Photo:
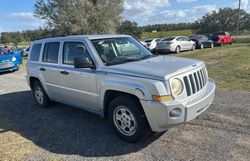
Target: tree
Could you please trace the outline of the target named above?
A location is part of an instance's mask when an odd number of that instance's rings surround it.
[[[142,36],[142,31],[141,29],[136,22],[132,22],[128,20],[124,20],[126,21],[121,22],[117,29],[117,32],[120,34],[125,34],[130,35],[134,37],[139,38]]]
[[[192,30],[196,32],[197,33],[201,33],[206,34],[211,33],[217,31],[223,30],[224,31],[228,31],[234,33],[236,30],[237,25],[237,21],[238,9],[226,8],[220,8],[218,12],[214,11],[211,12],[213,13],[209,13],[202,17],[203,18],[195,22],[192,26]],[[250,14],[247,13],[243,10],[241,10],[240,13],[240,30],[249,30],[250,26]]]
[[[118,25],[121,18],[121,14],[123,10],[123,0],[47,0],[46,2],[43,0],[37,0],[35,4],[35,17],[41,18],[46,20],[47,24],[47,28],[55,31],[59,35],[83,34],[104,33],[115,33],[117,25]]]

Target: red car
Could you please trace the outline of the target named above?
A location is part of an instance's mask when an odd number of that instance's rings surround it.
[[[223,46],[223,44],[232,44],[233,40],[233,38],[229,33],[229,32],[220,31],[218,32],[214,32],[211,37],[212,41],[213,39],[214,44],[218,45]]]

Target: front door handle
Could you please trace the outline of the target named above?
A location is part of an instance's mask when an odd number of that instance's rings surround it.
[[[46,71],[46,69],[42,67],[38,70],[42,71]]]
[[[70,73],[66,71],[61,71],[60,73],[64,75],[68,75]]]

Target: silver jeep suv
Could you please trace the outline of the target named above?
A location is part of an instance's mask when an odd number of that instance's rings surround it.
[[[110,119],[115,132],[123,139],[130,142],[135,142],[144,138],[153,132],[163,132],[175,125],[189,121],[195,118],[207,109],[213,101],[215,90],[215,84],[209,77],[204,62],[191,59],[168,56],[157,56],[153,55],[142,45],[138,41],[127,35],[89,35],[84,36],[75,36],[51,38],[40,40],[33,42],[27,64],[27,80],[34,94],[37,104],[41,107],[48,107],[51,100],[55,101],[90,111]]]

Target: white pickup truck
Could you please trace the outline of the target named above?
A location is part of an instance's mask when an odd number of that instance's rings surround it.
[[[74,36],[51,38],[44,39],[33,42],[27,64],[27,80],[34,94],[37,104],[42,107],[48,107],[51,100],[55,101],[90,111],[110,119],[112,125],[116,133],[123,139],[129,142],[136,142],[144,138],[153,132],[162,132],[174,126],[194,119],[208,108],[214,99],[215,87],[213,80],[209,78],[204,62],[196,60],[184,58],[168,56],[157,56],[153,55],[143,46],[138,41],[127,35],[83,35],[81,36]]]

